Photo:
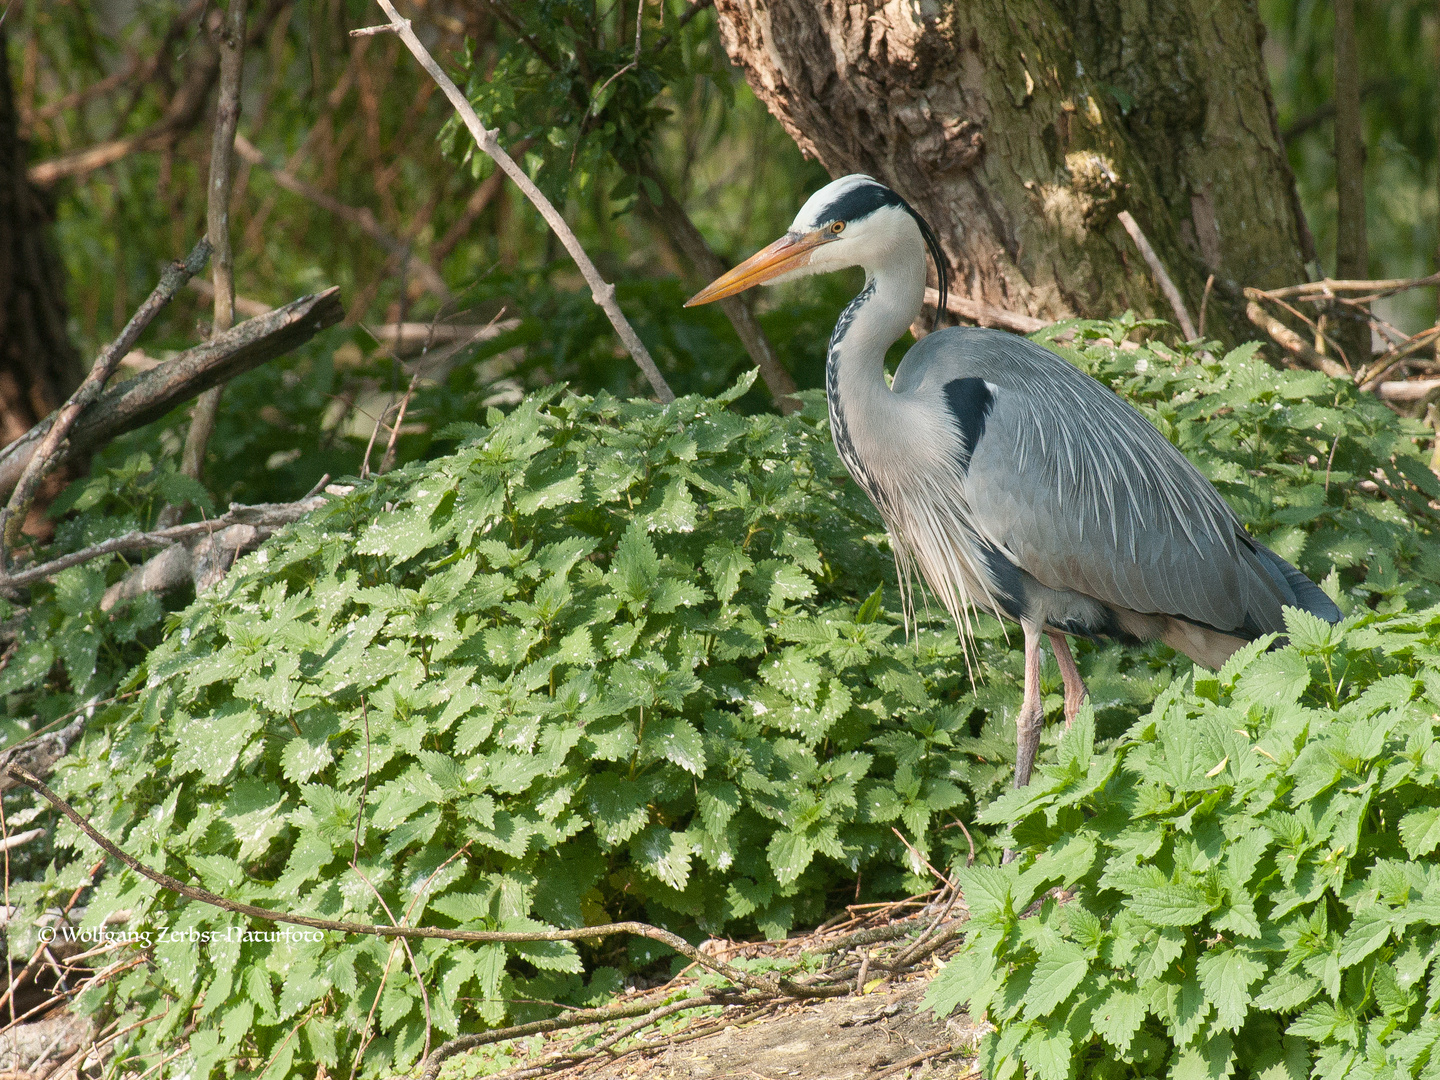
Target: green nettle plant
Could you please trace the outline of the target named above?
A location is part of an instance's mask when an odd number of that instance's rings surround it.
[[[687,936],[777,934],[820,919],[841,895],[896,896],[931,885],[906,843],[938,866],[969,853],[963,829],[1009,782],[1019,657],[997,622],[982,620],[968,665],[951,626],[923,619],[908,635],[881,599],[893,572],[877,516],[837,463],[818,392],[796,416],[737,414],[746,381],[716,400],[690,396],[665,406],[553,390],[444,433],[459,449],[357,486],[242,561],[220,586],[164,621],[164,637],[117,688],[134,695],[98,711],[51,783],[140,861],[238,901],[331,919],[508,931],[639,918]],[[1116,349],[1137,323],[1076,324],[1066,355],[1132,399],[1208,473],[1271,546],[1319,577],[1363,625],[1386,629],[1359,630],[1246,661],[1292,666],[1279,698],[1247,712],[1220,695],[1239,671],[1192,684],[1189,662],[1165,649],[1082,648],[1095,717],[1041,757],[1065,776],[1098,770],[1006,798],[985,820],[1018,823],[1013,840],[973,827],[979,866],[996,863],[1005,842],[1071,872],[1019,887],[1021,868],[972,870],[967,893],[992,969],[940,983],[946,1008],[998,978],[984,1005],[1001,1026],[1002,1059],[1091,1053],[1066,1029],[1107,969],[1209,993],[1210,968],[1178,968],[1216,934],[1218,953],[1276,967],[1267,938],[1240,941],[1240,915],[1202,929],[1165,924],[1157,947],[1093,896],[1105,826],[1143,785],[1116,780],[1172,727],[1140,716],[1228,708],[1220,727],[1247,729],[1278,762],[1286,754],[1260,727],[1273,722],[1300,748],[1305,710],[1362,725],[1354,695],[1411,671],[1433,625],[1405,612],[1440,597],[1430,502],[1440,489],[1420,459],[1420,429],[1341,382],[1268,368],[1244,348],[1217,360],[1152,346]],[[467,945],[428,940],[404,948],[370,937],[242,941],[239,930],[270,928],[172,894],[113,864],[88,898],[87,926],[128,908],[132,926],[172,932],[77,1002],[80,1009],[139,1026],[121,1053],[149,1064],[189,1039],[175,1074],[311,1075],[361,1062],[364,1076],[407,1067],[432,1041],[604,998],[628,972],[665,959],[655,943]],[[1225,842],[1266,859],[1261,819],[1294,793],[1277,777],[1272,798],[1224,801],[1219,785],[1270,760],[1229,750],[1198,762],[1204,793],[1152,791],[1157,839],[1126,871],[1201,876],[1190,887],[1226,911]],[[11,709],[80,684],[91,664],[66,635],[110,632],[98,596],[125,569],[118,563],[77,567],[34,595],[22,649],[4,674]],[[1338,842],[1326,808],[1354,788],[1350,752],[1326,737],[1339,781],[1296,802],[1295,918],[1329,920],[1305,942],[1343,934],[1367,902],[1318,870]],[[30,912],[61,905],[90,878],[94,845],[61,820],[50,870],[10,891]],[[1233,999],[1214,1017],[1185,989],[1188,1049],[1250,1023]],[[1422,796],[1424,752],[1404,743],[1414,775],[1366,805],[1374,816]],[[1082,896],[1035,920],[1015,917],[1044,884],[1065,881]],[[112,498],[93,495],[91,515],[124,511],[144,476],[118,469]],[[1140,1021],[1119,1054],[1168,1055],[1157,1021]],[[1391,706],[1396,723],[1359,748],[1376,761],[1420,714]],[[1358,882],[1388,853],[1350,846],[1343,853]],[[1338,998],[1370,1040],[1369,989]],[[1010,882],[1011,900],[985,907],[990,882]],[[1252,918],[1278,927],[1281,918],[1257,895]],[[1027,936],[1044,931],[1062,951],[1040,955]],[[1357,826],[1361,836],[1393,835],[1395,821]],[[1067,957],[1049,982],[1025,971]],[[1030,1004],[1020,978],[1053,987]],[[1263,863],[1240,889],[1270,888]],[[99,517],[73,535],[105,535]],[[14,934],[13,955],[35,948]],[[189,932],[219,935],[198,948]]]
[[[1097,753],[1092,717],[1084,712],[1029,787],[991,802],[980,820],[1009,829],[1021,858],[1005,867],[973,867],[960,876],[973,927],[963,950],[932,983],[926,1001],[942,1014],[963,1003],[995,1025],[981,1047],[982,1072],[996,1080],[1026,1072],[1040,1078],[1167,1076],[1181,1080],[1238,1076],[1279,1080],[1431,1077],[1440,1065],[1440,976],[1432,971],[1440,934],[1440,606],[1383,616],[1364,609],[1335,628],[1301,611],[1287,617],[1288,648],[1266,653],[1267,639],[1243,648],[1218,672],[1175,683],[1115,746]]]

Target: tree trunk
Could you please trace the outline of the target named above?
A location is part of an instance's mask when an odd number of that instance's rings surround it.
[[[0,445],[9,444],[58,407],[79,384],[85,373],[78,353],[68,336],[63,269],[48,236],[52,215],[40,193],[27,179],[26,145],[21,141],[8,64],[8,49],[4,27],[0,23]],[[27,531],[45,530],[43,507],[66,479],[56,474],[42,490],[37,513],[27,523]]]
[[[958,291],[976,301],[1047,319],[1111,316],[1128,309],[1173,320],[1175,315],[1117,215],[1130,210],[1194,314],[1199,310],[1208,274],[1216,274],[1205,330],[1231,342],[1254,336],[1244,313],[1243,286],[1272,287],[1304,280],[1309,238],[1278,134],[1260,48],[1263,30],[1252,0],[1217,0],[1201,14],[1183,0],[760,0],[716,0],[725,48],[805,153],[817,156],[833,175],[866,171],[894,187],[936,226]]]

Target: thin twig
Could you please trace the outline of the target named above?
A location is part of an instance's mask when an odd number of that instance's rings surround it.
[[[451,294],[442,277],[433,266],[413,254],[410,245],[390,234],[368,207],[355,207],[342,202],[323,190],[299,178],[285,168],[272,165],[258,148],[242,135],[236,137],[235,148],[238,155],[250,164],[264,167],[278,186],[309,201],[358,229],[401,265],[403,272],[412,272],[424,289],[442,300],[448,300]]]
[[[908,840],[898,829],[892,826],[892,831],[916,860],[924,865],[941,883],[945,888],[952,888],[954,883],[945,875],[933,866]]]
[[[1333,378],[1349,381],[1350,373],[1341,365],[1317,352],[1297,334],[1263,309],[1255,298],[1250,298],[1247,304],[1246,314],[1250,321],[1267,332],[1275,342],[1298,359],[1307,367],[1322,371]]]
[[[31,788],[53,805],[102,849],[138,874],[184,897],[257,919],[341,933],[388,938],[434,939],[483,943],[514,943],[548,941],[580,941],[626,933],[657,941],[735,983],[772,995],[809,996],[811,992],[783,977],[772,979],[745,972],[705,955],[676,934],[648,924],[628,921],[572,929],[528,932],[455,930],[433,927],[388,926],[328,920],[241,903],[185,883],[139,862],[99,832],[94,825],[27,769],[11,761],[2,773]]]
[[[1208,302],[1215,280],[1215,274],[1211,273],[1207,278],[1202,297],[1196,336],[1203,339],[1207,313]]]
[[[1275,297],[1329,298],[1329,294],[1351,292],[1366,294],[1352,299],[1358,303],[1367,303],[1403,291],[1440,284],[1440,273],[1417,278],[1364,280],[1336,279],[1327,278],[1266,291],[1268,296]]]
[[[493,158],[535,206],[561,241],[591,288],[592,298],[604,311],[625,347],[645,375],[659,400],[664,404],[674,400],[674,395],[649,353],[618,305],[614,285],[605,281],[560,213],[523,170],[500,145],[495,132],[485,128],[467,99],[440,67],[413,31],[410,21],[401,17],[390,0],[376,0],[391,21],[390,26],[444,93],[458,113],[480,149]]]
[[[1126,209],[1118,214],[1119,219],[1152,272],[1171,306],[1181,329],[1188,341],[1196,340],[1199,336],[1192,321],[1181,294],[1139,225]]]
[[[10,575],[2,580],[7,587],[22,587],[51,576],[63,570],[110,554],[163,547],[234,524],[247,524],[261,526],[276,526],[291,523],[325,503],[324,498],[312,497],[293,503],[233,505],[225,514],[213,519],[183,524],[149,532],[133,531]]]
[[[952,817],[953,826],[961,829],[965,836],[969,847],[969,854],[967,860],[967,867],[973,866],[976,856],[976,848],[972,837],[964,823],[957,817]],[[943,828],[950,828],[951,826],[946,826]]]
[[[234,325],[235,291],[232,250],[229,232],[229,209],[233,179],[234,146],[241,107],[247,0],[230,0],[219,38],[220,73],[207,194],[207,236],[214,250],[212,277],[214,292],[212,337],[224,333]],[[181,457],[181,472],[198,481],[202,475],[206,450],[215,426],[224,383],[206,391],[196,400]]]
[[[669,44],[677,32],[682,29],[699,13],[713,6],[715,0],[694,0],[678,19],[676,31],[663,35],[652,46],[650,52],[655,53],[661,53]],[[664,9],[662,4],[662,19]]]
[[[105,384],[146,327],[187,281],[202,268],[211,251],[210,243],[202,238],[184,262],[171,263],[163,272],[159,283],[113,342],[100,353],[86,378],[57,413],[53,422],[23,470],[6,507],[0,514],[0,574],[4,570],[7,559],[5,553],[19,541],[19,532],[41,482],[59,461],[59,449],[81,413],[101,396]]]
[[[926,1051],[904,1060],[872,1075],[871,1080],[876,1080],[905,1070],[932,1059],[959,1052],[963,1052],[964,1048],[951,1044],[946,1046]],[[978,1070],[972,1070],[955,1080],[967,1080],[979,1076]]]

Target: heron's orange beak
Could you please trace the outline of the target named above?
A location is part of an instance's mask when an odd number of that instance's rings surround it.
[[[822,231],[816,230],[800,237],[783,236],[720,277],[687,301],[685,307],[702,305],[728,297],[775,278],[789,271],[808,264],[814,249],[833,238]]]

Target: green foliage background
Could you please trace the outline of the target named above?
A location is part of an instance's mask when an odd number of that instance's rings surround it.
[[[504,928],[640,917],[685,934],[783,934],[851,897],[888,898],[928,886],[894,829],[940,866],[969,851],[953,820],[969,822],[979,849],[967,892],[981,932],[935,990],[943,1008],[978,994],[1001,1027],[985,1052],[997,1070],[1020,1059],[1040,1075],[1219,1075],[1251,1045],[1279,1047],[1266,1079],[1304,1075],[1299,1054],[1317,1052],[1317,1075],[1415,1075],[1426,1069],[1437,1005],[1414,942],[1433,937],[1430,728],[1440,564],[1425,429],[1322,375],[1275,372],[1247,348],[1218,359],[1168,348],[1134,320],[1077,324],[1062,354],[1136,403],[1213,480],[1259,537],[1314,576],[1353,615],[1342,637],[1301,626],[1290,650],[1240,659],[1216,681],[1167,650],[1080,645],[1094,711],[1057,749],[1050,731],[1033,803],[1007,796],[1021,660],[999,625],[985,620],[968,669],[948,625],[924,620],[906,640],[880,522],[839,468],[814,391],[803,414],[779,419],[722,315],[680,307],[693,283],[649,210],[663,184],[727,259],[772,240],[825,173],[801,155],[724,59],[711,11],[679,25],[686,3],[669,0],[632,68],[634,8],[560,0],[436,9],[442,46],[474,41],[457,74],[579,232],[682,401],[667,409],[629,402],[639,378],[535,213],[503,193],[465,225],[463,206],[491,169],[446,128],[448,110],[391,39],[348,40],[375,12],[360,0],[274,4],[249,63],[241,129],[262,151],[435,261],[453,296],[443,305],[361,232],[277,185],[267,167],[241,168],[234,214],[240,293],[270,303],[339,283],[352,321],[228,387],[202,488],[177,474],[184,413],[116,441],[55,506],[55,553],[152,523],[163,504],[295,499],[323,473],[353,480],[377,413],[411,374],[370,331],[393,320],[520,321],[417,389],[393,473],[361,486],[243,562],[215,593],[99,605],[128,567],[119,558],[68,571],[1,615],[18,644],[0,672],[7,743],[83,709],[93,717],[55,785],[140,859],[237,899],[338,917]],[[408,1065],[425,1043],[422,994],[408,960],[376,940],[170,944],[78,1003],[99,1017],[157,1018],[120,1046],[115,1068],[147,1069],[196,1024],[171,1073],[309,1076],[349,1068],[374,1005],[364,1076]],[[19,3],[6,24],[33,158],[51,158],[153,125],[198,47],[195,29],[167,38],[177,4]],[[202,123],[156,152],[133,154],[55,191],[76,339],[91,356],[202,227],[209,128]],[[1434,70],[1415,43],[1436,32],[1422,4],[1359,5],[1369,97],[1372,256],[1376,276],[1423,273],[1435,248]],[[415,950],[437,1038],[598,1000],[670,960],[644,942],[592,948],[462,948],[431,942]],[[1264,3],[1282,128],[1328,99],[1327,5]],[[798,385],[819,387],[825,339],[853,284],[833,275],[769,294],[759,319]],[[47,840],[10,854],[12,901],[31,913],[64,904],[88,879],[90,844],[62,821]],[[112,865],[86,897],[90,924],[123,907],[142,924],[218,932],[241,922],[174,898]],[[1323,254],[1330,242],[1328,132],[1322,122],[1288,144]],[[141,342],[156,357],[195,343],[208,305],[186,293]],[[159,54],[165,78],[64,105],[133,55]],[[1134,904],[1144,889],[1184,893],[1191,922],[1158,922]],[[1238,882],[1212,856],[1216,832],[1256,853],[1257,870]],[[4,796],[7,828],[54,819],[26,793]],[[1045,886],[1062,882],[1077,900],[1017,919]],[[1142,849],[1165,882],[1111,874]],[[1047,709],[1059,711],[1060,678],[1046,666]],[[1278,759],[1261,769],[1234,729]],[[10,934],[11,956],[27,959],[36,941]],[[996,868],[1004,843],[1025,853],[1020,865]],[[1301,878],[1315,895],[1283,911]]]

